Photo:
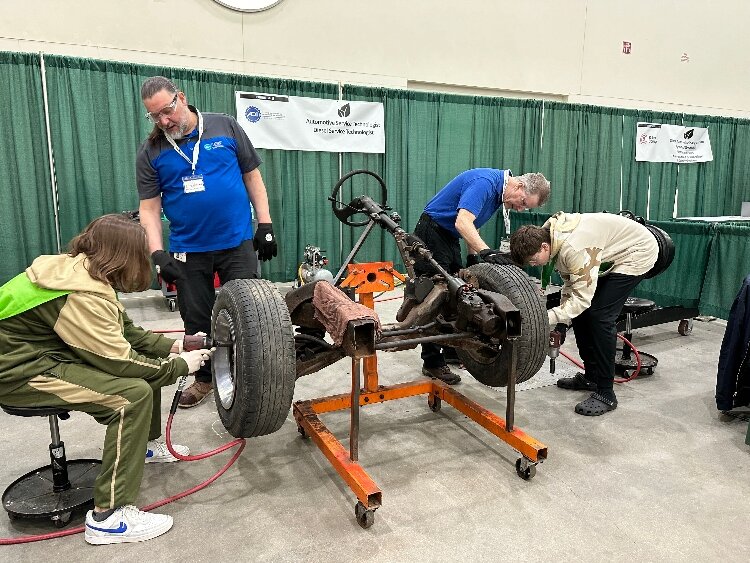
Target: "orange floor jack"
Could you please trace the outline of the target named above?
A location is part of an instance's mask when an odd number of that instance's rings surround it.
[[[351,379],[351,392],[309,400],[298,401],[293,404],[293,413],[301,435],[312,439],[358,498],[355,508],[355,516],[360,527],[367,528],[373,525],[375,511],[382,504],[382,492],[358,462],[359,410],[360,406],[426,394],[429,408],[435,412],[440,411],[443,400],[502,440],[522,455],[516,462],[516,470],[519,476],[527,480],[534,476],[537,464],[547,459],[547,447],[514,426],[514,415],[516,368],[516,352],[514,339],[508,339],[505,344],[512,347],[508,379],[506,417],[501,418],[439,380],[422,379],[384,387],[378,383],[377,355],[372,355],[359,359],[352,358]],[[395,271],[390,261],[364,264],[349,264],[347,277],[339,287],[354,289],[362,305],[374,308],[374,294],[392,290],[394,286],[394,277],[404,280],[404,276]],[[322,413],[350,409],[349,451],[340,443],[319,418]],[[361,371],[364,371],[364,389],[362,385]]]

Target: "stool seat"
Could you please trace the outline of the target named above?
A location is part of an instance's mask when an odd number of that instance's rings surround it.
[[[646,299],[634,297],[628,297],[623,306],[622,313],[638,314],[646,312],[654,309],[656,305],[654,301]]]
[[[10,415],[28,417],[41,416],[45,417],[52,416],[59,416],[64,419],[69,418],[69,413],[66,409],[55,407],[19,407],[4,405],[0,405],[0,408],[5,412]]]

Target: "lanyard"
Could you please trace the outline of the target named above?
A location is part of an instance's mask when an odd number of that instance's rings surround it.
[[[511,228],[511,224],[509,210],[506,206],[504,200],[505,189],[507,185],[508,178],[511,174],[510,170],[504,170],[503,196],[502,209],[506,236],[510,235]]]
[[[198,121],[198,138],[193,148],[192,160],[185,154],[170,135],[165,134],[167,141],[172,145],[176,152],[192,166],[192,174],[195,175],[195,172],[199,154],[201,137],[203,132],[203,121],[202,114],[196,110]]]

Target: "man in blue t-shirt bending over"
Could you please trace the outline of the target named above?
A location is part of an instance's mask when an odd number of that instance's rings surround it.
[[[547,201],[550,191],[550,182],[540,173],[529,173],[514,177],[509,170],[478,168],[463,172],[454,178],[428,202],[414,230],[414,234],[420,238],[433,253],[433,258],[452,275],[463,267],[459,239],[464,239],[469,255],[475,255],[475,260],[499,264],[513,264],[508,254],[493,249],[483,240],[478,231],[499,209],[503,210],[507,233],[509,229],[509,210],[521,211],[538,207]],[[449,384],[460,382],[460,377],[447,366],[444,351],[455,352],[447,347],[442,349],[440,345],[429,343],[422,345],[423,375],[439,379]],[[436,273],[427,261],[417,261],[415,268],[416,275],[432,275]]]
[[[214,276],[217,272],[222,284],[231,280],[257,277],[257,259],[268,260],[277,255],[277,245],[272,226],[267,193],[259,168],[261,160],[247,136],[234,118],[223,114],[201,112],[187,103],[186,96],[167,78],[158,76],[147,79],[142,85],[141,94],[147,117],[154,127],[149,137],[139,149],[136,162],[136,173],[140,204],[140,221],[146,231],[152,259],[164,281],[176,284],[180,313],[184,322],[186,334],[209,333],[213,306],[215,299]],[[198,405],[212,389],[210,368],[207,363],[195,375],[195,382],[182,393],[179,406],[185,408]],[[163,250],[161,208],[170,222],[169,252]],[[251,202],[259,227],[253,232]]]

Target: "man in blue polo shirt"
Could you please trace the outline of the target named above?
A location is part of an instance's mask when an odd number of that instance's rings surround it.
[[[428,202],[415,228],[414,234],[420,238],[433,253],[433,258],[450,273],[455,274],[463,267],[459,239],[464,239],[469,255],[475,255],[475,260],[499,264],[513,264],[508,253],[492,249],[480,236],[478,229],[493,217],[498,210],[503,209],[506,235],[510,230],[509,210],[521,211],[537,207],[545,203],[550,194],[550,182],[540,173],[529,173],[514,177],[509,170],[486,168],[476,168],[461,173],[452,180]],[[455,352],[435,344],[422,344],[423,375],[439,379],[449,384],[460,382],[460,376],[451,371],[446,362],[444,351]],[[429,263],[418,260],[415,266],[415,275],[432,275],[436,273]]]
[[[273,231],[266,189],[259,168],[261,159],[235,119],[227,115],[201,112],[187,103],[186,96],[167,78],[158,76],[147,79],[142,85],[141,94],[147,117],[154,127],[149,137],[139,149],[136,162],[136,173],[140,204],[140,221],[146,231],[153,262],[164,280],[176,284],[180,313],[184,322],[186,334],[209,333],[212,310],[215,299],[214,274],[218,273],[221,282],[257,277],[257,259],[268,260],[277,255],[277,244]],[[182,393],[179,406],[184,408],[198,405],[212,389],[210,366],[206,365],[195,374],[195,382]],[[170,222],[169,252],[163,250],[161,208]],[[253,233],[251,202],[258,221],[257,231]]]

